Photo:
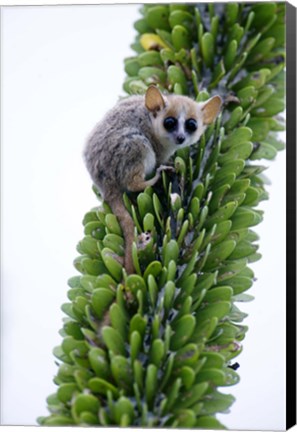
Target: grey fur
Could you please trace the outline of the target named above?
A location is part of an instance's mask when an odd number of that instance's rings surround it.
[[[125,239],[125,266],[128,273],[132,273],[134,269],[132,258],[132,246],[134,238],[134,222],[124,206],[122,195],[124,191],[139,191],[144,190],[146,186],[154,185],[160,176],[160,172],[168,167],[160,165],[168,160],[175,150],[179,147],[176,143],[176,133],[171,134],[163,128],[163,119],[173,111],[177,117],[184,118],[187,111],[196,119],[199,126],[196,132],[189,134],[182,130],[186,137],[183,146],[190,145],[197,141],[207,126],[203,121],[203,110],[207,103],[199,104],[184,96],[171,95],[163,97],[155,87],[150,87],[145,96],[132,96],[122,100],[113,108],[104,117],[96,126],[87,141],[84,153],[85,162],[93,181],[102,193],[104,198],[108,203],[119,220]],[[145,177],[153,172],[158,165],[159,167],[152,179],[146,181]]]
[[[96,126],[93,132],[88,139],[84,154],[86,164],[93,181],[100,189],[104,196],[109,193],[111,188],[119,189],[122,191],[128,190],[128,185],[131,178],[131,173],[138,164],[142,164],[147,155],[148,151],[151,150],[155,153],[157,166],[162,162],[162,155],[159,148],[158,142],[154,136],[149,111],[146,109],[143,96],[132,96],[122,100],[113,108],[104,117]]]

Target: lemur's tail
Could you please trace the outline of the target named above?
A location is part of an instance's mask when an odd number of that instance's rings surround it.
[[[124,235],[125,245],[124,265],[126,270],[127,274],[131,274],[135,272],[133,263],[132,254],[132,247],[134,239],[134,223],[132,218],[126,208],[123,201],[122,192],[117,192],[105,197],[105,201],[109,204],[114,214],[118,219]]]

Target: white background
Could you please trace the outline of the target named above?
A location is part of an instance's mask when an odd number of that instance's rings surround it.
[[[1,367],[1,425],[34,425],[38,416],[47,414],[45,398],[56,390],[52,380],[57,370],[51,348],[61,343],[58,331],[62,325],[61,304],[67,301],[67,279],[77,273],[71,263],[77,254],[75,247],[84,234],[81,222],[85,213],[98,203],[91,189],[91,182],[82,160],[82,151],[85,138],[94,125],[124,92],[121,87],[124,80],[123,59],[133,53],[129,47],[134,38],[133,22],[140,17],[137,5],[77,6],[7,7],[2,9],[2,156],[1,161],[2,207],[2,287],[1,334],[2,344]],[[261,237],[260,243],[261,261],[252,265],[258,280],[249,292],[257,297],[254,301],[240,307],[250,315],[246,320],[249,330],[243,343],[245,351],[239,356],[241,383],[226,390],[237,398],[230,414],[217,416],[227,427],[233,429],[268,429],[279,430],[285,427],[285,152],[281,152],[272,163],[267,173],[272,182],[269,188],[270,200],[260,205],[265,211],[265,221],[256,229]]]

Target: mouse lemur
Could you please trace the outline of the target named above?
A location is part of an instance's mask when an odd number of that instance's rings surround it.
[[[219,96],[215,96],[205,102],[196,102],[188,97],[179,95],[164,95],[154,86],[150,86],[144,96],[131,96],[117,103],[96,126],[87,141],[84,153],[86,164],[92,179],[101,192],[104,199],[110,206],[120,223],[125,238],[125,251],[124,264],[128,274],[134,273],[134,268],[132,258],[132,246],[134,238],[134,222],[125,207],[122,196],[124,191],[134,192],[143,190],[148,186],[154,185],[158,180],[162,171],[170,168],[164,165],[176,150],[197,143],[207,126],[215,120],[220,111],[222,101]],[[146,177],[152,174],[157,167],[156,174],[147,181]]]

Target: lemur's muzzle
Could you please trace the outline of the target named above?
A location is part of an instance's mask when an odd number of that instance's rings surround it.
[[[182,144],[185,140],[185,136],[183,135],[178,135],[176,138],[177,145],[178,144]]]

